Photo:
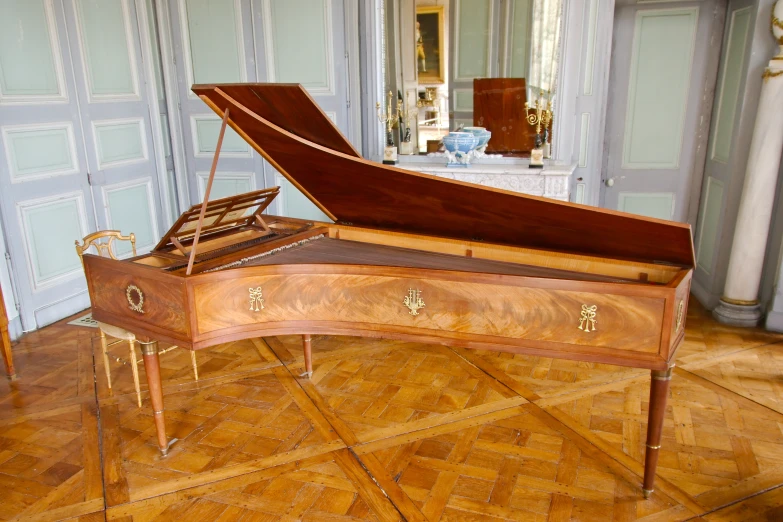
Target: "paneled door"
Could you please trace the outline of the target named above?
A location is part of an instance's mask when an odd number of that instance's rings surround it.
[[[0,5],[0,181],[0,202],[8,245],[20,299],[23,329],[32,329],[90,306],[80,261],[74,249],[74,241],[95,230],[95,215],[87,175],[88,169],[71,58],[65,26],[65,14],[60,0],[4,0]]]
[[[182,114],[184,139],[189,171],[189,191],[192,204],[202,201],[220,126],[220,119],[190,91],[193,83],[268,82],[301,83],[326,113],[345,134],[349,135],[349,86],[344,24],[344,0],[177,0],[169,3],[175,55],[183,58],[176,63]],[[230,128],[226,134],[210,200],[252,190],[279,185],[283,188],[272,213],[312,219],[328,219]]]
[[[703,153],[712,103],[711,91],[716,79],[719,47],[710,43],[716,33],[721,35],[723,20],[719,6],[726,0],[705,0],[697,2],[638,3],[618,0],[615,13],[606,139],[602,178],[601,203],[604,207],[662,219],[682,221],[687,219],[693,181],[704,161]]]
[[[498,46],[499,34],[492,28],[500,26],[496,20],[501,15],[499,0],[451,0],[449,27],[452,63],[449,68],[451,80],[450,89],[451,128],[456,128],[461,124],[468,126],[473,126],[473,79],[478,78],[489,78],[498,76]]]
[[[141,248],[148,247],[158,235],[157,179],[153,162],[143,76],[139,66],[138,28],[133,0],[110,2],[95,0],[3,0],[0,4],[0,206],[20,301],[23,327],[29,331],[90,306],[82,268],[73,243],[98,228],[116,228],[137,234]]]
[[[724,201],[730,195],[723,190],[730,182],[734,173],[735,164],[731,161],[737,148],[735,132],[741,115],[737,109],[740,105],[740,98],[743,94],[742,82],[745,74],[747,49],[753,33],[753,0],[730,0],[728,8],[714,107],[703,182],[701,211],[694,237],[696,252],[697,271],[707,275],[712,274],[718,261],[716,249],[724,224],[723,213]]]
[[[87,166],[95,204],[98,229],[117,229],[126,234],[132,232],[136,235],[137,252],[142,253],[154,247],[163,231],[158,226],[161,209],[158,177],[152,135],[150,107],[141,60],[141,48],[135,0],[65,0],[66,20],[74,65],[87,160]],[[130,254],[130,246],[126,244],[119,248],[118,255]]]
[[[188,187],[191,204],[197,204],[203,199],[221,124],[220,118],[191,91],[192,84],[250,82],[257,81],[254,58],[252,17],[250,0],[171,0],[169,6],[174,54],[177,58],[176,67],[184,144],[188,169]],[[223,143],[218,167],[210,198],[215,199],[253,190],[264,188],[263,174],[261,159],[239,135],[229,128]]]

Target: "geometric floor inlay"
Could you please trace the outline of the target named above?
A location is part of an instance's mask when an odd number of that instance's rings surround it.
[[[243,340],[198,351],[199,381],[194,381],[189,352],[179,349],[161,355],[167,436],[178,439],[165,459],[158,456],[143,364],[140,368],[142,407],[137,407],[131,369],[117,359],[127,359],[127,344],[109,348],[113,389],[108,388],[96,329],[66,327],[70,318],[24,337],[13,349],[20,380],[0,382],[0,520],[146,521],[151,520],[273,520],[340,521],[363,520],[706,521],[783,520],[783,336],[752,329],[734,329],[718,324],[692,300],[683,345],[678,355],[666,412],[655,493],[646,501],[641,494],[650,372],[605,365],[396,341],[313,335],[313,378],[301,378],[304,368],[300,336]]]

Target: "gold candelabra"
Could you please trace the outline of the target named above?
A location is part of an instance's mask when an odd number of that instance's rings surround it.
[[[536,127],[536,133],[538,137],[542,137],[542,129],[547,129],[552,120],[553,113],[552,110],[553,106],[551,97],[551,93],[547,92],[541,91],[538,98],[536,99],[533,107],[530,106],[529,102],[525,102],[526,119],[529,124]]]
[[[380,102],[376,102],[377,115],[379,122],[386,125],[387,139],[387,146],[393,146],[392,131],[396,123],[400,121],[402,110],[402,100],[397,100],[397,110],[396,115],[393,111],[392,104],[393,93],[389,90],[387,104],[384,112],[382,112]]]
[[[436,87],[426,87],[425,90],[425,98],[417,100],[417,106],[422,107],[429,106],[438,107],[438,96]]]

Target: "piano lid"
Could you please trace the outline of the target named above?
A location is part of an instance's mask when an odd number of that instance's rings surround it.
[[[644,217],[469,184],[363,160],[300,85],[266,84],[227,84],[222,85],[194,85],[193,89],[219,116],[229,107],[229,124],[308,198],[336,222],[359,226],[604,257],[666,263],[687,267],[695,266],[690,225]]]

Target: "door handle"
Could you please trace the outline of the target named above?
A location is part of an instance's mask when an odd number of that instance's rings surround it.
[[[607,187],[613,187],[613,186],[615,182],[615,178],[607,178],[604,182]]]

